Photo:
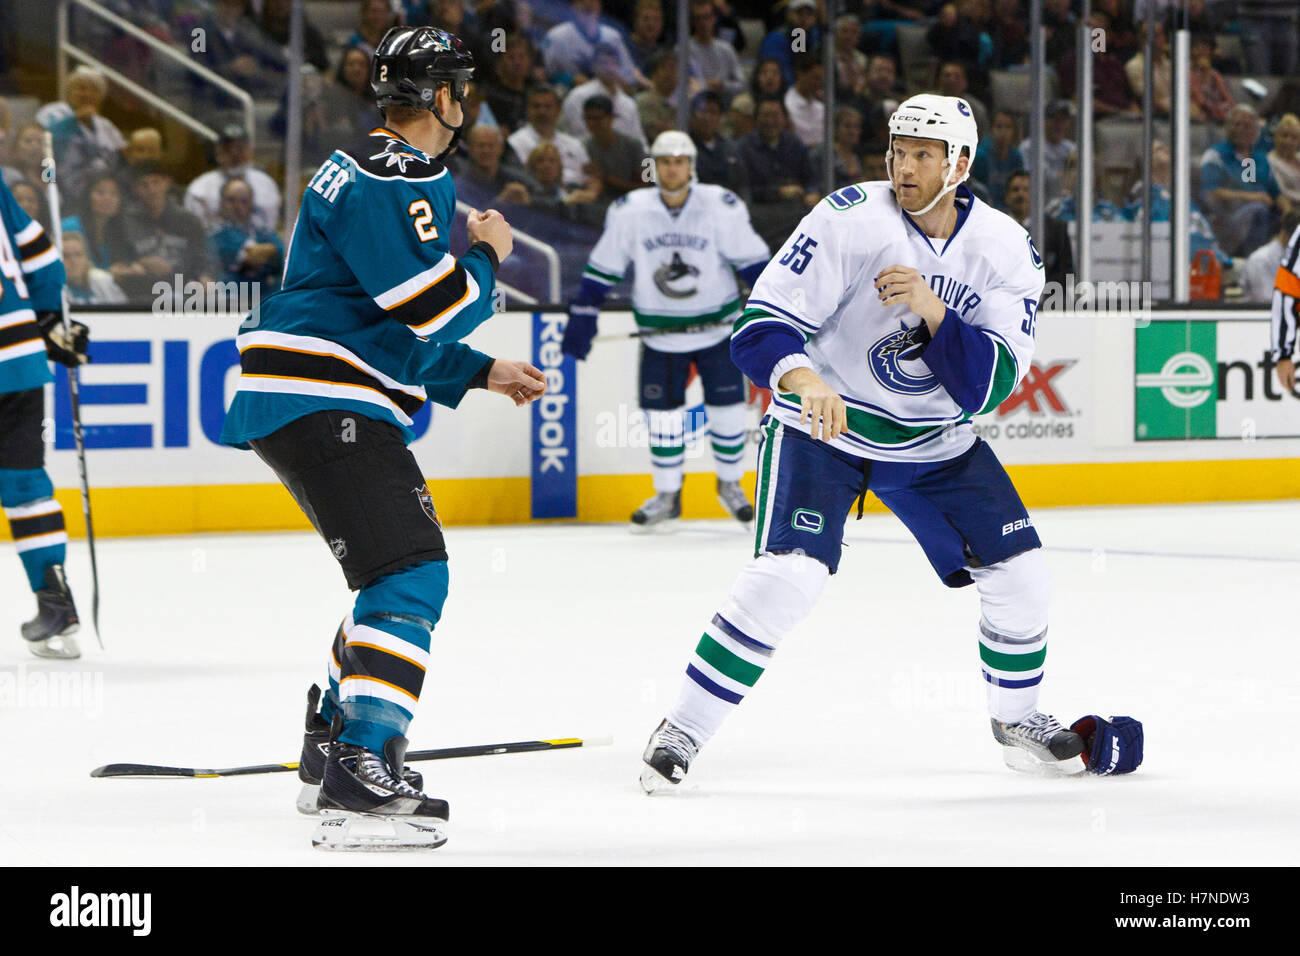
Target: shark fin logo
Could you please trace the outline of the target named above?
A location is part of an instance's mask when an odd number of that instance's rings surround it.
[[[427,159],[409,151],[397,140],[389,138],[383,150],[369,157],[370,160],[386,159],[384,166],[385,170],[396,165],[400,174],[405,174],[407,170],[407,165],[412,162],[427,163]]]
[[[431,494],[426,486],[418,486],[412,489],[412,493],[416,495],[422,509],[426,515],[436,526],[441,527],[433,502]]]

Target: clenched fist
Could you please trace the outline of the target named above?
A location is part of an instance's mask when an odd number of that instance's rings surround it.
[[[467,231],[471,243],[482,241],[492,246],[497,255],[498,262],[502,262],[511,254],[513,247],[511,228],[501,213],[492,208],[484,212],[471,211],[467,220]]]

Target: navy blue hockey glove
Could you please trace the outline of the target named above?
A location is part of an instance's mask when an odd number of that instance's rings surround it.
[[[37,313],[36,320],[39,329],[44,339],[48,358],[67,367],[75,367],[89,361],[88,350],[88,327],[81,322],[71,321],[65,331],[61,312],[52,310],[44,310]]]
[[[1084,742],[1083,760],[1087,771],[1101,775],[1112,775],[1130,773],[1139,767],[1143,758],[1144,733],[1142,723],[1128,716],[1113,716],[1110,721],[1096,715],[1088,715],[1075,721],[1070,730],[1080,736]]]
[[[579,360],[584,360],[588,355],[597,332],[597,319],[600,307],[593,305],[586,305],[574,302],[569,308],[569,316],[562,342],[562,352]]]

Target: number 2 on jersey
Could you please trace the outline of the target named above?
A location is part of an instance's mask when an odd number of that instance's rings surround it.
[[[797,275],[802,275],[810,262],[813,254],[811,250],[818,245],[817,241],[800,232],[786,254],[778,261],[778,265],[787,266]]]
[[[408,208],[408,214],[414,217],[414,228],[422,243],[436,239],[438,235],[436,226],[432,225],[433,215],[429,202],[423,199],[412,202]]]

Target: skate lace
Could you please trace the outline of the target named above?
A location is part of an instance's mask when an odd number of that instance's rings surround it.
[[[400,795],[416,799],[424,799],[424,795],[409,784],[399,775],[395,775],[381,756],[372,752],[363,750],[358,757],[358,775],[378,785],[388,788]]]
[[[682,761],[689,764],[699,750],[693,740],[683,731],[671,724],[667,724],[659,731],[658,740],[659,746],[669,750]]]
[[[1036,712],[1014,726],[1017,733],[1021,736],[1045,745],[1050,737],[1064,729],[1061,724],[1052,716]]]

